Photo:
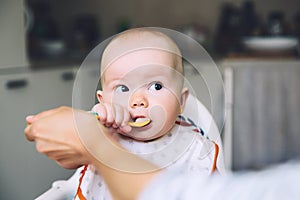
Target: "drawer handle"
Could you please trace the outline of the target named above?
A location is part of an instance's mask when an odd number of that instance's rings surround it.
[[[62,80],[65,81],[69,81],[74,80],[75,77],[73,72],[64,72],[61,76]]]
[[[6,83],[7,90],[8,89],[17,89],[24,88],[28,85],[28,81],[25,79],[21,79],[17,80],[11,80]]]

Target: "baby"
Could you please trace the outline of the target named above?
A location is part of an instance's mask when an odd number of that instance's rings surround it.
[[[122,146],[131,152],[137,154],[161,167],[174,168],[182,168],[206,175],[218,170],[218,146],[200,133],[202,130],[183,120],[182,112],[189,94],[188,88],[184,87],[184,73],[181,53],[175,42],[163,33],[145,28],[139,28],[126,31],[118,35],[110,41],[103,53],[101,61],[101,81],[102,89],[96,92],[99,103],[92,110],[98,114],[99,122],[103,124]],[[112,199],[110,194],[102,178],[93,165],[83,166],[77,193],[75,199]]]

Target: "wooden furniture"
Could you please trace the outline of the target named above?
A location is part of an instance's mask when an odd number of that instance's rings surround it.
[[[234,170],[257,169],[269,164],[281,162],[300,156],[300,61],[294,60],[258,60],[253,59],[249,60],[226,60],[219,65],[222,67],[226,91],[226,121],[224,129],[223,138],[225,150],[225,159],[228,167]]]

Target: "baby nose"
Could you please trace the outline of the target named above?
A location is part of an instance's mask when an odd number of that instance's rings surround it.
[[[147,108],[148,106],[148,102],[144,95],[140,94],[137,94],[133,95],[131,99],[130,106],[131,108],[135,108],[142,107]]]

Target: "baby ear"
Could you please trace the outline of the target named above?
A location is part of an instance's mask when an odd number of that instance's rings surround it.
[[[97,96],[98,102],[101,103],[103,99],[102,96],[103,92],[101,90],[97,90],[96,94]]]
[[[181,110],[183,110],[185,106],[187,99],[189,95],[189,89],[187,88],[183,88],[181,94],[180,102]]]

